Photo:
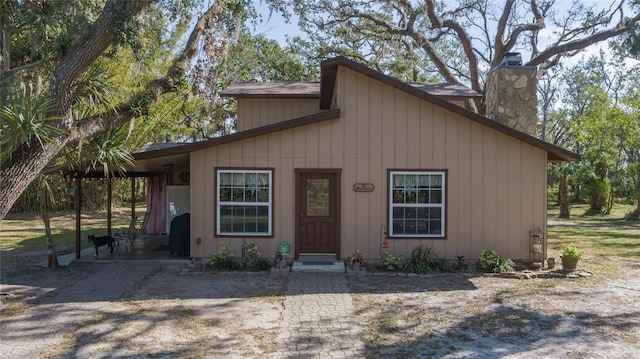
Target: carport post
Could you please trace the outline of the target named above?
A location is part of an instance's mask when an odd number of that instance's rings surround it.
[[[112,235],[112,180],[111,176],[108,176],[108,181],[107,185],[108,197],[107,199],[108,203],[107,212],[108,210],[107,217],[107,231],[108,231],[107,235],[110,236]]]
[[[75,245],[76,253],[76,259],[80,259],[81,255],[81,212],[82,196],[81,187],[82,189],[81,182],[81,177],[80,173],[75,173],[76,178],[76,182],[75,201],[74,201],[76,216],[76,247]]]
[[[135,211],[136,207],[135,202],[135,176],[132,176],[131,179],[131,202],[132,200],[131,207],[131,218],[134,219],[136,215]]]

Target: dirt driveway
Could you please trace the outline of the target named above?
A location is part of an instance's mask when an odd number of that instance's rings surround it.
[[[277,357],[277,341],[283,316],[288,314],[283,306],[287,279],[272,279],[267,274],[202,272],[184,265],[149,263],[79,263],[60,270],[2,267],[0,334],[0,348],[3,358],[151,357],[224,358],[247,358]],[[516,279],[484,275],[446,274],[415,277],[361,276],[348,277],[348,284],[368,358],[489,357],[637,358],[640,353],[640,261],[620,261],[622,277],[606,281],[596,273],[593,277],[574,279]]]

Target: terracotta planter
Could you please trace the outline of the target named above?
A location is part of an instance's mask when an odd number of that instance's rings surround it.
[[[555,258],[551,257],[547,259],[548,270],[549,269],[554,269],[556,264]]]
[[[578,259],[577,258],[573,258],[561,256],[562,263],[562,267],[564,271],[565,270],[571,271],[576,270],[577,266]]]

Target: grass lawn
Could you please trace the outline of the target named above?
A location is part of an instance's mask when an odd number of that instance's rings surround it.
[[[548,210],[549,218],[550,220],[557,221],[564,223],[572,223],[595,226],[620,227],[633,227],[640,228],[640,221],[629,221],[624,218],[626,214],[634,211],[637,206],[627,205],[623,205],[617,204],[613,206],[611,215],[585,215],[590,205],[586,204],[572,204],[570,210],[570,218],[566,219],[558,218],[559,212],[559,207],[556,205],[550,205]]]
[[[38,214],[32,215],[22,214],[18,215],[10,215],[0,222],[0,250],[3,255],[15,250],[22,251],[43,251],[47,249],[44,223]],[[75,249],[75,213],[66,213],[52,214],[50,222],[52,235],[58,254],[72,253]],[[83,249],[90,246],[86,239],[88,235],[107,235],[107,219],[106,212],[84,213],[81,218],[82,236],[81,246]],[[130,222],[130,209],[119,208],[113,210],[112,223],[112,229],[126,229]],[[145,207],[137,207],[136,214],[145,213]]]
[[[629,221],[624,219],[625,214],[631,212],[636,207],[627,205],[615,205],[610,216],[598,215],[585,215],[589,205],[584,204],[580,205],[573,205],[571,209],[571,217],[567,219],[558,218],[558,207],[550,207],[549,212],[548,240],[549,244],[548,249],[549,256],[555,257],[559,263],[561,248],[566,245],[574,245],[585,255],[580,262],[580,267],[596,272],[606,274],[610,277],[617,277],[619,266],[606,259],[613,257],[625,261],[637,260],[640,256],[640,221]]]
[[[607,273],[611,276],[616,276],[615,265],[611,265],[609,261],[598,261],[592,259],[615,256],[624,259],[640,258],[640,221],[628,221],[624,219],[625,214],[632,211],[635,207],[627,205],[617,205],[610,216],[595,215],[585,216],[588,205],[573,205],[570,219],[559,219],[557,205],[549,208],[548,243],[549,241],[548,254],[560,261],[561,248],[566,245],[575,245],[585,256],[580,266],[589,270]],[[38,215],[20,215],[10,216],[0,223],[0,248],[5,260],[10,259],[6,256],[14,251],[46,251],[46,241],[43,222]],[[72,253],[75,249],[75,213],[62,213],[52,216],[51,223],[53,239],[59,254]],[[86,239],[89,234],[100,235],[106,234],[106,212],[83,213],[82,220],[81,248],[86,248],[90,245]],[[130,219],[130,210],[125,208],[113,210],[113,229],[127,229]],[[145,207],[138,207],[135,212],[140,214],[145,212]]]

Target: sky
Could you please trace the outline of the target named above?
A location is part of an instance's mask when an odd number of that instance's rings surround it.
[[[270,12],[266,0],[256,1],[256,8],[263,18],[263,22],[256,28],[256,32],[278,41],[281,45],[286,46],[286,41],[287,37],[301,36],[304,37],[305,33],[301,32],[297,25],[297,18],[293,18],[289,24],[279,12]],[[607,51],[608,47],[607,42],[604,41],[587,48],[579,54],[573,57],[563,59],[563,63],[567,66],[574,66],[592,55],[597,55],[600,50]],[[553,32],[552,28],[547,27],[539,34],[540,48],[544,48],[544,44],[552,41],[551,37]],[[567,10],[573,1],[567,0],[558,0],[559,11]],[[604,6],[610,3],[610,0],[596,0],[588,1],[584,3],[593,3]],[[628,59],[627,65],[639,64],[639,61]],[[523,52],[523,58],[525,61],[528,57],[521,48],[515,51]],[[632,14],[629,9],[625,14]]]
[[[267,37],[277,40],[282,45],[286,45],[286,38],[288,34],[290,37],[299,36],[304,36],[304,32],[301,32],[297,24],[297,16],[292,16],[292,19],[290,23],[286,23],[285,18],[280,13],[275,11],[270,14],[270,12],[266,0],[262,0],[255,3],[257,12],[262,15],[263,21],[256,29],[257,34],[263,34]]]

